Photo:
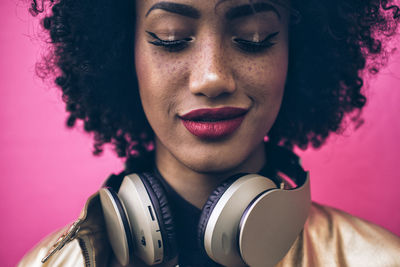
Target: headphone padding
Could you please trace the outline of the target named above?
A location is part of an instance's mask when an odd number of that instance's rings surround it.
[[[165,255],[164,253],[164,261],[172,260],[171,259],[177,256],[177,246],[175,230],[172,213],[169,206],[165,191],[162,186],[158,179],[154,177],[149,173],[143,173],[138,176],[142,179],[145,186],[154,205],[156,210],[156,215],[159,220],[161,233],[163,238]],[[155,206],[154,203],[159,203],[157,204]]]
[[[202,212],[199,220],[198,229],[198,243],[202,251],[207,255],[206,251],[204,247],[204,236],[207,224],[211,214],[215,206],[221,197],[226,191],[238,178],[246,174],[240,173],[242,174],[238,174],[231,177],[226,180],[213,191],[208,198],[202,209]]]

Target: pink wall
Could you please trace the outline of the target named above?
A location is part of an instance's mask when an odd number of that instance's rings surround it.
[[[1,173],[0,204],[0,266],[14,266],[20,257],[42,237],[52,231],[74,220],[78,215],[87,197],[96,190],[110,173],[120,171],[123,165],[109,150],[101,157],[91,156],[92,139],[81,130],[65,130],[64,123],[66,116],[59,92],[43,84],[34,74],[34,63],[40,56],[39,51],[40,41],[30,39],[38,32],[33,19],[28,16],[22,0],[1,0],[0,5],[0,138],[0,169]],[[313,200],[334,206],[383,226],[400,236],[400,183],[397,168],[400,163],[400,147],[398,139],[400,135],[400,85],[400,54],[391,60],[391,65],[383,71],[379,77],[371,82],[368,94],[371,98],[364,115],[366,122],[362,128],[355,132],[347,131],[343,136],[331,138],[329,144],[318,151],[301,152],[306,167],[311,171]]]

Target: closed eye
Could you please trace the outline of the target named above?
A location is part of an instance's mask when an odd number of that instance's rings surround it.
[[[269,35],[264,39],[260,41],[252,41],[235,37],[232,40],[238,48],[246,52],[255,53],[261,52],[275,45],[275,42],[272,42],[272,39],[277,36],[280,32],[276,32]]]
[[[153,40],[148,42],[153,45],[162,47],[168,51],[171,52],[178,52],[182,50],[188,46],[190,42],[194,40],[194,38],[192,37],[174,40],[166,40],[159,38],[156,34],[152,32],[146,31],[146,32],[149,36],[153,38]]]

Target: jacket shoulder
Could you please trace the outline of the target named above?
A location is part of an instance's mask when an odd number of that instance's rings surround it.
[[[80,246],[79,241],[75,239],[65,245],[62,250],[59,251],[55,254],[44,263],[40,262],[47,254],[59,238],[64,233],[68,230],[69,225],[54,232],[46,237],[41,241],[24,256],[17,266],[18,267],[57,267],[80,267],[80,266],[84,267],[84,260]]]
[[[330,207],[314,203],[313,203],[307,225],[306,229],[308,234],[311,237],[317,238],[318,237],[333,241],[342,241],[345,248],[354,248],[355,245],[363,246],[363,251],[368,250],[391,252],[398,257],[400,256],[400,238],[389,231],[379,226],[365,220],[349,214],[343,211]]]
[[[329,207],[313,203],[311,210],[303,231],[287,255],[282,263],[288,262],[293,263],[301,263],[294,266],[364,266],[400,266],[400,238],[387,230],[381,227],[369,222],[351,215],[345,212]]]

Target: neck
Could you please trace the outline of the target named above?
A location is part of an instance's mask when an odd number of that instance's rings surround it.
[[[169,185],[181,196],[190,203],[200,209],[201,209],[214,189],[225,180],[236,173],[255,173],[261,170],[265,163],[265,158],[264,145],[262,142],[253,153],[240,164],[234,168],[211,173],[203,172],[199,172],[181,162],[170,153],[163,145],[156,141],[156,165],[160,173]]]

